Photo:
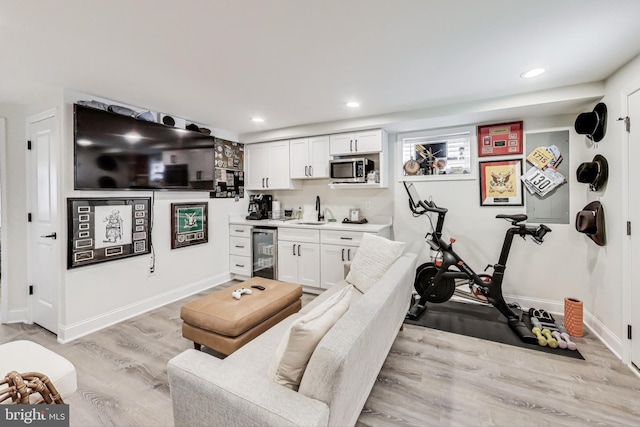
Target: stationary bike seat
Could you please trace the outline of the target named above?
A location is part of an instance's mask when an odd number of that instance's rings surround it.
[[[526,214],[519,214],[509,215],[503,214],[499,214],[495,217],[498,218],[503,219],[507,219],[511,220],[515,224],[519,222],[526,221],[528,217],[527,216]]]

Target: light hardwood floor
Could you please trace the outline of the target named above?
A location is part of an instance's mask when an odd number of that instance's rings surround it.
[[[358,421],[358,426],[529,426],[640,425],[640,379],[587,330],[584,337],[576,339],[584,361],[491,342],[415,326],[405,325],[395,342]],[[14,324],[0,326],[0,343],[24,338],[35,341],[68,358],[77,368],[79,390],[65,401],[70,404],[71,426],[172,426],[173,422],[166,368],[168,359],[193,346],[191,342],[182,337],[179,310],[184,303],[210,293],[205,292],[160,308],[63,345],[57,343],[55,335],[34,325]],[[314,296],[305,294],[302,303],[312,300]]]

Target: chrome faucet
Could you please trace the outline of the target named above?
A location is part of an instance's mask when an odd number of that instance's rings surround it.
[[[318,196],[316,196],[316,209],[318,213],[318,222],[323,221],[324,219],[324,215],[322,214],[321,207],[320,197]]]

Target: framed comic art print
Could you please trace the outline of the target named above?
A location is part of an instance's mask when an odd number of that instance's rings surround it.
[[[172,219],[171,234],[172,249],[180,248],[209,242],[208,241],[208,227],[207,223],[208,209],[208,204],[206,201],[197,203],[171,203],[171,210]]]
[[[498,156],[523,154],[523,121],[518,122],[504,123],[478,126],[477,132],[478,144],[478,157]]]
[[[150,253],[151,238],[150,233],[151,198],[68,198],[67,202],[68,216],[68,269],[134,256]]]
[[[524,197],[521,178],[522,174],[522,160],[518,159],[516,160],[492,161],[479,162],[480,178],[480,206],[524,206]]]

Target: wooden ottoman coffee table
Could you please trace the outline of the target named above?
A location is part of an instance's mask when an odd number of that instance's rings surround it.
[[[204,345],[224,355],[228,355],[290,315],[299,311],[301,307],[302,290],[301,285],[255,277],[246,281],[186,304],[181,309],[181,317],[183,321],[182,332],[183,337],[193,341],[196,349],[200,349]],[[248,288],[252,290],[252,294],[243,294],[239,300],[232,297],[232,292],[240,288]],[[264,290],[255,289],[250,286],[264,286]]]

